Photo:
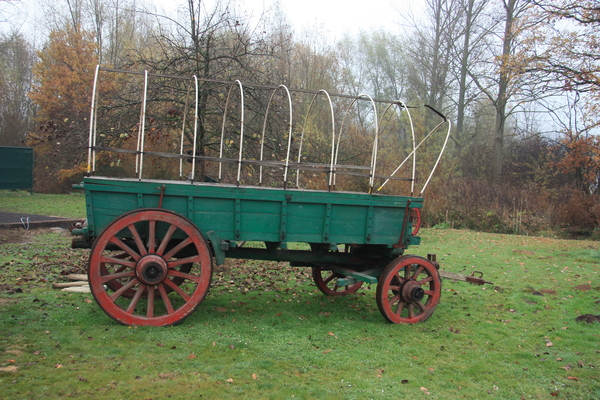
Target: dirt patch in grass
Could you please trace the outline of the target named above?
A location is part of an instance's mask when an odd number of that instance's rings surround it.
[[[16,300],[10,299],[0,298],[0,307],[5,307],[9,305],[13,304],[17,302]]]
[[[8,284],[0,284],[0,293],[3,294],[9,294],[22,293],[22,289],[20,288],[16,288]]]
[[[4,244],[15,243],[25,244],[26,243],[31,243],[34,236],[41,234],[50,232],[52,230],[49,228],[43,228],[28,230],[20,228],[18,229],[0,229],[0,245]]]
[[[536,255],[536,253],[532,251],[519,249],[520,250],[517,250],[513,251],[513,254],[529,255],[532,256],[532,255]]]
[[[600,315],[586,314],[585,314],[578,316],[576,319],[577,322],[586,322],[592,324],[590,323],[599,322],[600,324]]]

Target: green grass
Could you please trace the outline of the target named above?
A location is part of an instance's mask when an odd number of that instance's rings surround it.
[[[27,232],[28,244],[0,244],[0,284],[22,289],[22,293],[0,292],[0,368],[16,367],[16,372],[0,372],[1,398],[20,399],[71,397],[103,399],[223,398],[272,399],[466,398],[533,399],[565,398],[576,399],[600,399],[600,325],[574,321],[579,314],[600,314],[598,243],[448,230],[423,230],[423,245],[409,249],[414,254],[436,253],[442,268],[455,272],[483,271],[493,285],[477,286],[444,280],[441,303],[428,321],[414,325],[390,325],[377,311],[374,285],[346,297],[325,297],[313,286],[308,269],[292,268],[282,263],[231,260],[214,274],[211,292],[197,311],[180,325],[168,328],[132,327],[120,326],[101,311],[90,295],[64,293],[50,288],[51,282],[62,281],[61,273],[83,269],[87,251],[69,249],[69,237],[54,233]]]
[[[0,211],[13,212],[28,214],[34,214],[77,219],[80,218],[85,218],[86,214],[85,207],[85,197],[83,193],[74,193],[62,195],[52,194],[39,194],[37,193],[32,195],[28,192],[22,191],[16,191],[0,190]]]

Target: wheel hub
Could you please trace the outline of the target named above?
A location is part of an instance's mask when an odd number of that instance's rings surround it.
[[[405,282],[401,289],[401,294],[403,299],[408,302],[418,302],[422,300],[425,296],[425,291],[417,281],[413,280],[409,280]]]
[[[156,285],[163,281],[166,278],[168,267],[164,259],[159,256],[150,254],[143,257],[138,261],[136,268],[136,273],[138,278],[143,284],[150,285]]]

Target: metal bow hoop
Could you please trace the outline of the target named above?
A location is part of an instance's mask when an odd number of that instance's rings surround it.
[[[224,180],[223,163],[238,164],[234,183],[239,186],[242,180],[242,164],[257,165],[260,169],[257,185],[264,185],[264,167],[280,168],[283,172],[283,187],[288,188],[291,170],[297,169],[295,187],[300,188],[302,170],[328,174],[327,186],[329,191],[336,189],[337,174],[369,177],[369,193],[373,193],[376,181],[380,178],[382,182],[374,192],[380,192],[390,180],[411,181],[410,196],[416,193],[417,150],[447,122],[447,132],[440,152],[419,193],[423,194],[439,164],[448,142],[451,125],[445,116],[430,106],[425,106],[443,120],[417,144],[414,122],[409,107],[398,99],[392,101],[376,99],[366,94],[356,96],[330,93],[323,89],[316,91],[289,88],[285,85],[242,84],[241,80],[227,81],[155,74],[147,71],[139,72],[110,69],[97,66],[95,71],[90,118],[87,172],[92,175],[96,170],[97,151],[109,151],[135,155],[135,172],[137,179],[143,180],[144,155],[179,158],[179,175],[183,178],[183,159],[190,160],[191,168],[188,178],[194,184],[196,164],[200,161],[210,161],[218,164],[218,182]],[[135,149],[106,147],[98,146],[97,124],[98,116],[100,71],[143,75],[143,88],[137,128],[137,141]],[[154,77],[189,81],[185,98],[185,110],[182,117],[181,136],[179,140],[177,153],[171,153],[147,150],[145,134],[148,102],[154,101],[148,97],[149,81]],[[198,154],[199,92],[199,81],[228,87],[221,124],[220,145],[217,156]],[[374,116],[366,119],[373,124],[374,131],[369,165],[342,165],[338,163],[342,156],[341,142],[350,120],[350,111],[361,100],[369,101]],[[382,174],[379,157],[383,122],[394,106],[400,107],[399,118],[405,110],[410,132],[412,150],[391,174]],[[270,94],[262,122],[260,145],[260,155],[244,157],[244,145],[246,125],[245,116],[245,91],[270,89]],[[266,160],[265,146],[268,142],[268,118],[273,118],[272,105],[278,92],[284,92],[288,109],[287,115],[285,160]],[[302,160],[309,127],[313,117],[327,117],[331,124],[330,155],[327,163]],[[240,103],[239,153],[233,158],[225,156],[226,139],[225,134],[228,114],[235,88],[239,89]],[[312,96],[300,132],[294,132],[293,94]],[[194,101],[194,114],[192,151],[184,152],[186,124],[190,123],[191,101]],[[336,107],[345,99],[350,100],[348,106],[344,105],[339,131],[336,132]],[[315,111],[319,96],[324,96],[327,102],[327,111]],[[294,135],[299,136],[297,158],[292,161],[292,146]],[[408,176],[395,176],[412,159],[412,167]],[[382,112],[378,108],[382,104],[386,105]]]
[[[240,136],[239,147],[238,166],[236,183],[239,185],[240,181],[242,158],[243,150],[244,126],[244,92],[242,84],[238,79],[230,87],[227,97],[222,124],[221,138],[220,147],[220,153],[219,157],[222,159],[223,157],[224,140],[225,128],[229,103],[231,97],[231,93],[233,89],[237,84],[240,90],[240,98],[241,102],[240,107]],[[222,178],[222,161],[219,164],[219,173],[218,178],[220,182]]]
[[[259,169],[259,185],[263,183],[262,176],[263,178],[263,166],[262,162],[264,159],[264,150],[265,136],[269,112],[274,97],[277,91],[281,88],[285,90],[288,100],[289,119],[288,120],[288,143],[285,163],[284,176],[284,187],[287,187],[287,178],[288,174],[290,153],[291,149],[293,123],[293,110],[291,94],[286,85],[280,85],[272,91],[267,106],[263,122],[261,143],[260,158],[261,163]]]
[[[305,116],[304,124],[301,133],[300,142],[297,161],[299,167],[301,162],[302,152],[302,148],[304,140],[306,126],[308,122],[308,118],[319,94],[324,94],[327,98],[330,110],[331,126],[332,140],[331,161],[331,165],[330,169],[328,187],[330,191],[331,189],[333,180],[332,179],[332,174],[334,165],[334,161],[335,131],[335,118],[333,105],[330,94],[324,89],[320,89],[312,98],[307,112]],[[297,174],[296,185],[299,189],[300,185],[299,178],[300,180],[300,167]]]

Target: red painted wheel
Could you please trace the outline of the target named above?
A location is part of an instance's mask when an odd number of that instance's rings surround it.
[[[377,305],[382,315],[389,321],[393,323],[415,323],[424,321],[431,316],[440,300],[441,292],[441,281],[436,267],[428,260],[419,256],[408,255],[396,259],[387,266],[380,277],[377,287],[376,296]]]
[[[167,326],[178,323],[191,314],[204,299],[208,291],[212,274],[212,260],[208,245],[195,225],[189,220],[171,211],[160,209],[143,209],[126,213],[109,224],[97,238],[92,248],[88,268],[90,287],[93,295],[100,306],[110,317],[123,324],[130,325]]]
[[[409,218],[412,225],[412,235],[415,236],[417,235],[420,229],[422,223],[421,214],[421,209],[417,208],[414,208],[410,210],[410,214]]]
[[[363,282],[359,281],[351,285],[341,287],[337,285],[337,278],[343,278],[344,275],[331,271],[322,269],[321,267],[313,266],[312,269],[313,280],[320,291],[327,295],[343,295],[353,293],[357,291],[361,287]]]

